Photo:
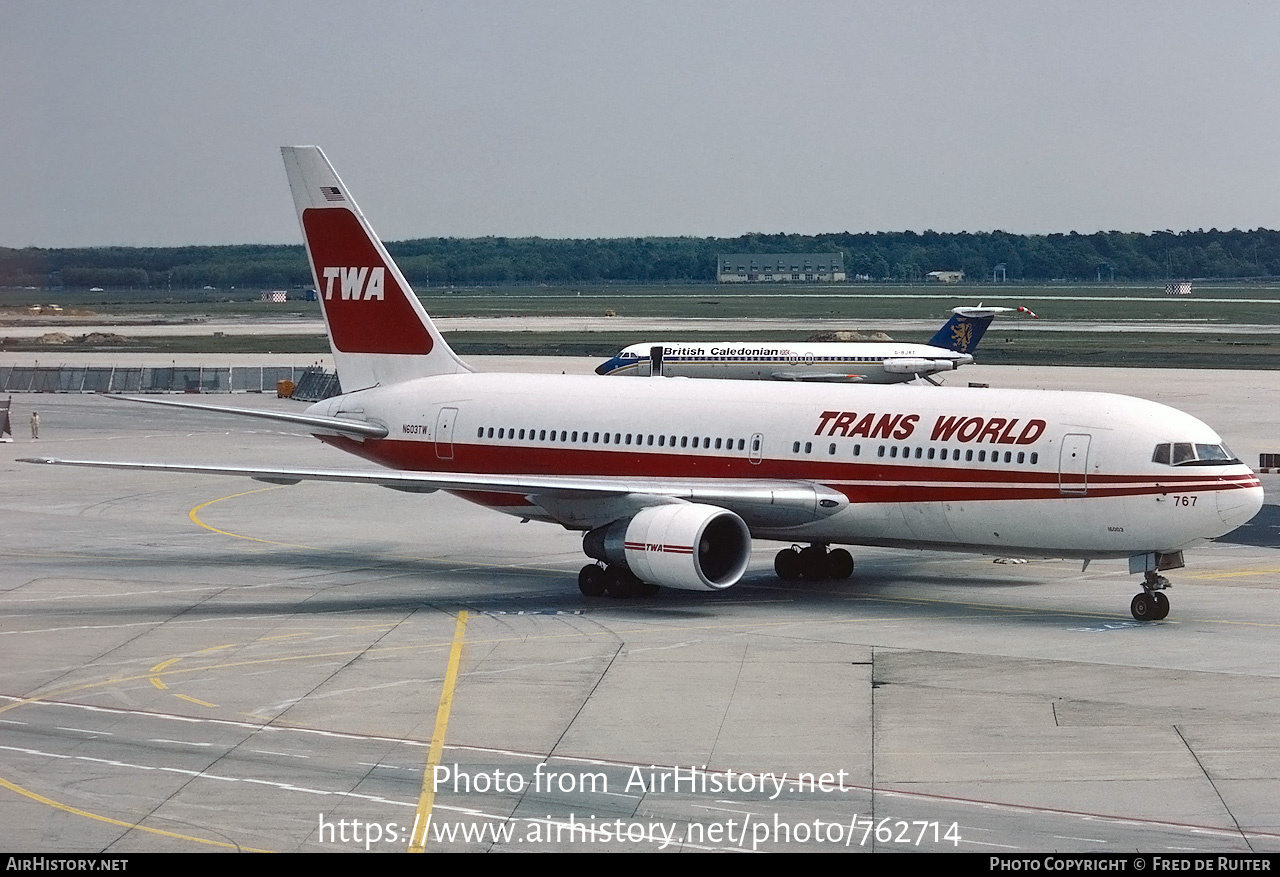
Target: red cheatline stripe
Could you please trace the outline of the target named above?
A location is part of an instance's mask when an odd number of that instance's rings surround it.
[[[624,542],[624,549],[634,551],[648,551],[665,553],[686,554],[692,554],[693,550],[692,546],[665,545],[652,545],[647,543],[635,542]]]
[[[1147,485],[1120,488],[1096,485],[1091,481],[1086,484],[1076,481],[1063,483],[1060,489],[1058,485],[1027,487],[984,485],[940,487],[911,485],[831,485],[846,495],[852,503],[1011,500],[1070,498],[1073,494],[1062,494],[1062,490],[1087,490],[1088,497],[1116,497],[1148,495],[1205,493],[1244,488],[1250,485],[1227,483],[1190,486]]]
[[[1077,489],[1082,485],[1078,475],[1061,475],[1055,468],[1021,469],[1015,464],[994,464],[921,466],[886,462],[822,461],[810,457],[766,460],[756,465],[743,455],[719,456],[703,453],[676,454],[620,448],[612,451],[571,447],[469,444],[453,442],[453,459],[437,459],[434,443],[388,439],[359,442],[342,436],[324,436],[322,440],[391,468],[436,473],[479,473],[519,475],[580,475],[644,479],[727,478],[816,481],[838,489],[854,502],[903,502],[1061,498],[1060,488]],[[1195,473],[1089,475],[1086,482],[1089,496],[1132,496],[1165,493],[1193,493],[1257,487],[1261,484],[1252,472],[1210,475]],[[498,495],[503,505],[529,505],[523,494],[494,494],[482,491],[454,491],[464,497],[492,505]]]

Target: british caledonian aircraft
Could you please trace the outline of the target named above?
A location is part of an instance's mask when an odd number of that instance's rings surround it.
[[[625,596],[666,587],[714,592],[737,584],[749,564],[753,538],[793,543],[776,555],[775,570],[782,578],[846,579],[854,566],[845,544],[1084,559],[1129,558],[1130,573],[1144,573],[1143,587],[1130,606],[1136,619],[1160,619],[1170,608],[1161,571],[1182,566],[1182,551],[1229,532],[1252,517],[1262,505],[1261,484],[1204,422],[1154,402],[1108,394],[955,388],[923,392],[905,387],[748,383],[674,378],[611,382],[592,376],[475,373],[449,348],[323,154],[316,147],[287,147],[284,159],[342,386],[351,390],[298,413],[252,412],[254,416],[304,425],[320,440],[386,467],[380,470],[266,468],[40,459],[31,462],[124,469],[239,475],[278,485],[308,480],[372,484],[410,492],[445,490],[492,509],[584,532],[584,552],[595,560],[577,576],[583,594]],[[165,401],[182,407],[250,414],[243,410]]]
[[[976,307],[958,307],[951,310],[953,315],[926,345],[890,342],[713,343],[651,342],[630,345],[595,369],[597,374],[615,376],[679,376],[686,377],[850,383],[898,383],[920,378],[934,382],[930,375],[959,368],[974,361],[973,352],[996,314],[1017,313],[1037,318],[1028,308],[984,307],[981,303]]]

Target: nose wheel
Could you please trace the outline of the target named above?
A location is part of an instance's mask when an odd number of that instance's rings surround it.
[[[1170,587],[1170,583],[1165,577],[1149,572],[1144,582],[1144,591],[1134,597],[1131,603],[1131,614],[1137,621],[1156,621],[1163,620],[1168,614],[1170,610],[1170,601],[1162,591]]]

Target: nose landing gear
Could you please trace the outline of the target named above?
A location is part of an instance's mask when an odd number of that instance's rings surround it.
[[[1166,618],[1170,609],[1170,601],[1163,591],[1171,586],[1169,580],[1154,571],[1147,571],[1144,577],[1143,592],[1135,596],[1131,603],[1131,614],[1137,621],[1157,621]]]

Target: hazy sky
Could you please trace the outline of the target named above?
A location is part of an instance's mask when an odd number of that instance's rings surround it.
[[[386,238],[487,235],[569,237],[899,230],[1054,232],[1280,226],[1280,4],[1273,2],[682,2],[484,2],[268,2],[0,0],[0,246],[164,245],[300,241],[278,149],[283,144],[320,144],[376,228]]]

